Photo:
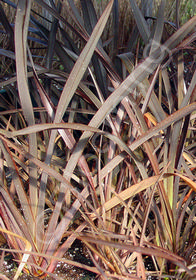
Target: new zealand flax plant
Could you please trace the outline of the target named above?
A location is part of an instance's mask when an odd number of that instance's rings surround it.
[[[1,90],[0,135],[1,162],[0,185],[0,230],[7,239],[8,248],[1,248],[13,254],[19,265],[14,279],[18,278],[21,271],[43,278],[49,275],[59,279],[54,273],[58,262],[64,262],[90,271],[96,274],[98,279],[190,279],[196,277],[194,260],[196,235],[195,226],[195,169],[196,165],[195,150],[195,116],[196,109],[195,94],[196,88],[195,45],[196,15],[180,27],[178,16],[174,25],[164,17],[166,1],[161,1],[157,9],[151,9],[146,5],[147,1],[142,1],[140,8],[135,0],[129,2],[135,21],[129,41],[125,46],[119,26],[120,9],[118,1],[110,0],[98,21],[93,3],[88,0],[80,1],[81,13],[71,0],[66,6],[64,1],[50,1],[50,6],[41,0],[35,1],[19,0],[17,6],[10,1],[3,1],[17,10],[13,28],[3,9],[6,6],[0,5],[2,25],[8,36],[8,41],[0,51],[2,61],[11,65],[5,71],[1,66],[1,73],[8,73],[0,81]],[[87,249],[93,266],[66,259],[65,254],[77,238]],[[46,26],[38,13],[33,13],[36,6],[38,11],[44,9],[52,18]],[[112,39],[104,42],[101,36],[109,17],[107,28],[112,32]],[[178,0],[175,7],[178,11]]]

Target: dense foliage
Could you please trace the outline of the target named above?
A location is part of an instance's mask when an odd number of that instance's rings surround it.
[[[116,1],[94,3],[89,0],[81,0],[76,4],[71,0],[67,1],[19,0],[17,4],[4,0],[0,4],[1,37],[0,48],[0,230],[7,241],[7,247],[2,247],[2,251],[11,252],[19,264],[14,279],[18,279],[21,271],[42,278],[50,275],[59,280],[54,271],[59,261],[90,271],[100,279],[195,279],[196,225],[195,184],[196,156],[195,128],[196,108],[196,18],[193,1],[172,2],[175,7],[169,8],[170,1]],[[92,265],[67,259],[65,254],[77,239],[88,251]],[[182,14],[182,9],[187,10],[189,19]],[[176,11],[173,15],[167,11]]]

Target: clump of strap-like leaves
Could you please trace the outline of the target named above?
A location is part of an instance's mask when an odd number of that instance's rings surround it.
[[[143,0],[140,7],[135,0],[130,0],[126,7],[127,11],[135,17],[130,23],[131,33],[123,35],[122,15],[123,11],[120,1],[110,0],[102,9],[99,17],[92,2],[85,0],[78,2],[79,8],[71,1],[67,4],[63,1],[37,1],[19,0],[17,5],[9,0],[0,5],[1,19],[1,29],[4,39],[1,43],[0,120],[0,228],[15,259],[20,262],[14,279],[18,278],[21,271],[43,278],[48,274],[53,274],[58,262],[63,262],[90,271],[100,279],[146,279],[150,276],[159,278],[190,279],[195,277],[193,261],[195,249],[195,206],[194,193],[196,188],[195,179],[196,158],[195,139],[196,86],[195,55],[195,37],[196,15],[181,26],[180,18],[176,16],[176,25],[167,20],[166,0],[148,6]],[[80,263],[66,258],[65,254],[77,238],[87,250],[93,265]],[[17,14],[11,23],[5,13],[8,8]],[[179,11],[178,0],[175,8]]]

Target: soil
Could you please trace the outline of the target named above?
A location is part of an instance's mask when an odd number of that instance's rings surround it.
[[[59,263],[54,273],[57,277],[48,276],[43,279],[46,280],[57,280],[59,276],[59,278],[69,280],[94,280],[96,275],[90,272],[70,265],[63,263]],[[66,252],[65,258],[79,262],[88,265],[93,265],[90,259],[89,258],[88,254],[81,245],[79,241],[76,241],[72,246],[67,253]],[[4,260],[3,263],[0,268],[0,280],[11,280],[13,279],[16,272],[17,266],[16,262],[13,259],[13,258],[11,254],[5,254]],[[19,276],[18,280],[40,280],[40,278],[30,275],[24,273]]]

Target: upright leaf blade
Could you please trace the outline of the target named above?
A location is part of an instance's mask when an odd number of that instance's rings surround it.
[[[15,31],[15,44],[16,66],[17,78],[18,90],[22,108],[26,120],[29,125],[34,125],[35,123],[33,109],[27,81],[27,55],[26,51],[27,41],[27,36],[30,16],[31,2],[27,0],[23,1],[24,0],[19,0],[17,10],[16,16]],[[37,185],[36,181],[37,177],[37,171],[34,165],[31,165],[29,171],[29,183],[30,197],[31,205],[34,217],[36,213],[37,203]],[[29,138],[29,152],[36,157],[37,155],[37,145],[36,134],[32,134]]]
[[[149,40],[150,36],[150,33],[149,28],[144,18],[144,17],[141,12],[135,0],[130,0],[130,3],[134,14],[135,20],[137,24],[138,30],[139,28],[140,35],[141,35],[143,39],[145,44],[147,44]]]

